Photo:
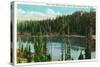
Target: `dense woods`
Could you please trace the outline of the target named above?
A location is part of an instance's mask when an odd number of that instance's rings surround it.
[[[43,35],[47,34],[51,34],[55,35],[53,34],[57,34],[59,35],[63,33],[64,30],[65,34],[69,34],[67,33],[68,27],[70,27],[69,30],[71,34],[81,35],[85,35],[86,36],[89,32],[90,27],[92,27],[93,33],[94,34],[95,34],[96,18],[95,20],[96,13],[94,12],[76,12],[71,15],[64,16],[60,16],[55,19],[50,19],[38,21],[31,21],[33,20],[27,21],[19,21],[17,24],[17,31],[19,32],[23,32],[21,33],[26,32],[31,33],[33,35],[39,35],[40,31]]]

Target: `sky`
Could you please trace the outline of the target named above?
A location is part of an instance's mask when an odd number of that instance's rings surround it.
[[[20,20],[41,20],[50,18],[53,19],[51,18],[56,18],[58,16],[65,15],[69,15],[77,11],[81,11],[90,12],[90,8],[88,7],[81,7],[67,6],[66,7],[62,6],[55,6],[41,5],[36,5],[22,4],[17,4],[17,16],[18,14],[17,19]]]

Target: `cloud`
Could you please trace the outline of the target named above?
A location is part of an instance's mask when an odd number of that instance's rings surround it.
[[[30,20],[40,20],[51,19],[55,19],[58,15],[62,15],[61,14],[60,12],[56,12],[53,10],[49,8],[48,8],[45,13],[34,11],[26,11],[22,9],[17,9],[17,20],[21,21]]]
[[[44,15],[45,16],[43,13],[34,11],[26,11],[22,9],[17,9],[17,20],[19,21],[32,20],[40,20],[44,19]]]
[[[34,15],[34,14],[43,16],[44,14],[40,12],[32,11],[26,11],[22,9],[18,9],[17,12],[17,14],[22,14],[27,15],[31,16],[29,15]]]
[[[49,8],[48,8],[46,12],[48,14],[55,14],[54,10],[53,10]]]
[[[20,13],[25,14],[27,12],[21,9],[19,9],[18,8],[17,13]]]
[[[46,12],[47,14],[52,15],[61,15],[61,13],[60,12],[56,12],[52,9],[48,8]]]
[[[28,15],[36,15],[45,16],[45,14],[40,12],[32,11],[27,12]]]

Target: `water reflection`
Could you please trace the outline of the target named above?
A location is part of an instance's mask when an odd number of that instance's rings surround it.
[[[47,48],[46,46],[47,50],[47,54],[50,55],[52,60],[61,60],[62,51],[61,53],[62,48],[62,44],[66,44],[63,42],[62,41],[62,40],[57,37],[58,38],[51,38],[50,36],[49,41],[47,40],[49,39],[44,38],[44,41],[46,41],[46,44]],[[78,60],[79,57],[81,52],[83,52],[84,54],[85,48],[85,39],[83,38],[70,38],[71,42],[71,49],[70,47],[71,51],[70,49],[72,59],[74,60]],[[31,47],[31,52],[34,53],[35,52],[34,49],[34,42],[30,41],[25,40],[27,41],[22,40],[18,40],[17,43],[17,48],[19,48],[22,43],[24,45],[23,48],[27,47],[27,45],[30,45]],[[95,52],[92,52],[91,54],[92,58],[95,58]],[[63,57],[65,60],[65,52],[62,54],[64,55]],[[57,39],[58,39],[58,40],[57,41]],[[67,50],[67,49],[66,48],[66,50]]]

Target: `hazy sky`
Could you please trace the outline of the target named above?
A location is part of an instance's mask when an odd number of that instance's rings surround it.
[[[41,19],[39,20],[50,18],[54,17],[53,18],[60,15],[66,15],[71,14],[77,11],[83,11],[90,12],[90,8],[88,7],[81,7],[67,6],[66,7],[62,6],[57,6],[59,7],[55,6],[51,6],[41,5],[36,5],[22,4],[17,4],[17,8],[18,20],[22,20],[29,19],[27,20],[33,19],[31,20],[35,20],[39,19],[37,20]]]

